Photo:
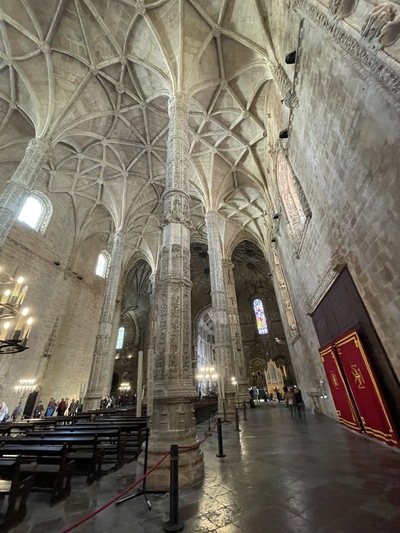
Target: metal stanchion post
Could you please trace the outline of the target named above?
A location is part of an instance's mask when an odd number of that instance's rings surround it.
[[[239,427],[239,413],[237,408],[235,408],[235,419],[236,427],[235,431],[241,432],[239,431],[241,431]]]
[[[170,458],[170,518],[169,522],[165,523],[163,527],[164,531],[171,532],[181,531],[184,527],[184,522],[179,522],[179,491],[178,480],[179,476],[178,463],[178,445],[171,445]]]
[[[246,421],[247,421],[246,412],[247,408],[245,399],[244,401],[243,399],[243,420]]]
[[[223,453],[223,448],[222,431],[222,427],[221,418],[217,418],[218,425],[217,430],[218,428],[218,454],[215,456],[219,457],[223,457],[227,456]]]

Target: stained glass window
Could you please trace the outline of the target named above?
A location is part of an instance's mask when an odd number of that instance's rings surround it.
[[[267,334],[268,330],[266,318],[264,310],[262,301],[259,299],[255,299],[253,303],[253,306],[257,324],[258,332],[260,334]]]

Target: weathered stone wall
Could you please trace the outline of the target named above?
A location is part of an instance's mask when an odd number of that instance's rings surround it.
[[[289,139],[282,144],[287,150],[288,159],[301,185],[312,212],[312,218],[306,234],[299,259],[294,259],[294,249],[286,230],[287,219],[284,212],[281,219],[277,249],[287,280],[301,336],[291,348],[292,359],[300,385],[305,390],[315,390],[318,378],[324,375],[318,352],[318,344],[312,323],[307,313],[318,301],[318,291],[321,297],[333,280],[332,261],[347,265],[393,367],[398,374],[400,370],[400,362],[397,348],[399,344],[399,330],[396,319],[399,315],[399,289],[395,266],[399,263],[399,249],[395,241],[399,226],[400,191],[398,173],[400,162],[399,141],[399,102],[387,89],[383,88],[372,74],[346,54],[343,48],[323,31],[305,19],[299,50],[296,90],[300,106],[292,110]],[[292,15],[292,20],[285,29],[293,34],[300,23],[299,15]],[[333,405],[328,400],[324,411],[334,413]],[[282,42],[286,45],[290,40],[282,35]]]

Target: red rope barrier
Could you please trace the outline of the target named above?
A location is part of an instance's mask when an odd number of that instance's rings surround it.
[[[62,533],[67,533],[71,531],[98,514],[108,507],[113,503],[118,500],[142,481],[151,473],[169,456],[170,452],[166,452],[162,458],[154,465],[153,465],[151,469],[131,485],[111,500],[98,509],[92,513],[71,526],[61,532]]]
[[[68,533],[95,516],[101,512],[123,496],[135,487],[156,469],[170,454],[168,450],[160,460],[151,467],[151,469],[123,491],[101,507],[92,513],[61,532],[62,533]],[[179,446],[179,449],[183,451],[189,451],[197,448],[213,435],[212,434],[217,426],[217,421],[211,429],[205,436],[203,439],[194,445],[186,446]]]

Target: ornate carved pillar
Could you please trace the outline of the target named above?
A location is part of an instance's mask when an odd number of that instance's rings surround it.
[[[110,341],[114,319],[114,315],[122,265],[122,261],[125,237],[119,230],[114,235],[114,239],[108,276],[106,279],[106,285],[104,298],[95,345],[89,381],[84,403],[85,409],[95,409],[99,407],[99,403],[102,396],[109,393],[110,355]]]
[[[238,311],[233,269],[234,267],[233,263],[229,260],[222,260],[223,271],[223,275],[225,283],[227,299],[227,303],[228,321],[230,329],[231,346],[234,364],[234,372],[238,385],[238,390],[236,396],[236,401],[241,403],[248,398],[248,389],[249,385],[245,359],[242,342],[239,315]]]
[[[235,407],[235,386],[232,385],[231,380],[236,371],[236,367],[233,355],[231,343],[230,326],[228,318],[228,312],[227,295],[224,281],[222,261],[222,247],[218,227],[218,213],[210,211],[205,216],[207,229],[209,260],[210,266],[211,294],[214,322],[215,347],[219,386],[218,395],[218,404],[219,412],[228,415],[233,415]]]
[[[187,169],[188,153],[188,101],[185,94],[180,93],[172,97],[169,102],[169,116],[170,120],[168,144],[166,185],[163,198],[164,202],[162,244],[156,287],[157,313],[157,324],[154,363],[153,412],[150,423],[149,458],[149,467],[157,461],[169,450],[171,444],[194,445],[197,441],[192,403],[197,395],[193,383],[191,356],[191,303],[189,185]],[[180,454],[179,467],[180,486],[188,486],[204,478],[203,454],[199,448]],[[148,487],[168,490],[170,481],[169,462],[166,461],[148,477]],[[139,468],[145,458],[139,457]]]
[[[6,184],[6,186],[0,197],[0,252],[3,247],[10,230],[14,223],[19,213],[23,201],[31,189],[38,173],[49,156],[51,151],[49,145],[45,141],[34,138],[29,142],[23,158],[11,179]]]

